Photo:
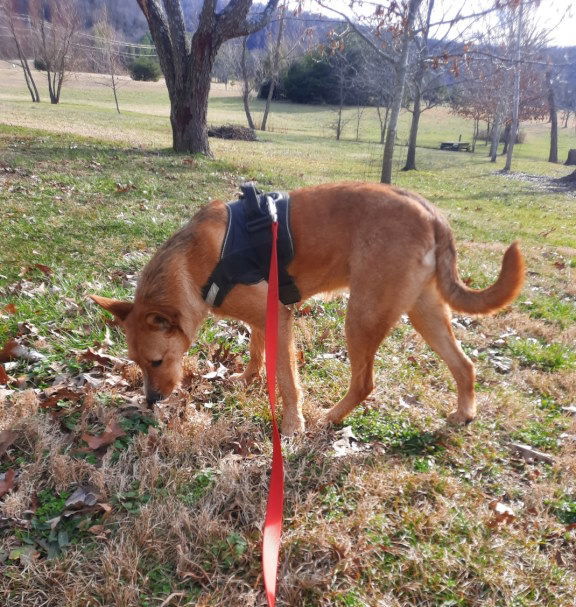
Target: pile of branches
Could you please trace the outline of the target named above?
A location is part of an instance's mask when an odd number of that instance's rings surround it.
[[[209,137],[215,137],[219,138],[249,141],[258,141],[254,130],[247,127],[236,125],[228,124],[223,126],[209,128],[208,133]]]

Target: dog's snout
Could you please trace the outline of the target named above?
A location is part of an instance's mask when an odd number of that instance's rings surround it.
[[[157,402],[163,399],[164,398],[163,394],[160,393],[154,390],[147,390],[146,393],[146,401],[149,407],[153,406],[156,402]]]

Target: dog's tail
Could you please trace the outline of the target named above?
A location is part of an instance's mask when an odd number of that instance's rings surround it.
[[[453,235],[447,221],[442,216],[437,216],[435,223],[436,257],[436,273],[438,288],[445,301],[456,311],[472,314],[487,314],[495,312],[509,304],[517,297],[523,286],[525,269],[524,259],[516,242],[509,246],[504,255],[500,272],[496,282],[486,289],[477,290],[467,287],[460,279],[456,264],[456,253]]]

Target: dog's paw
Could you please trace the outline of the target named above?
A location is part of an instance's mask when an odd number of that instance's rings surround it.
[[[234,383],[238,383],[245,386],[248,386],[261,377],[259,373],[245,371],[242,373],[235,373],[229,376],[229,381]]]
[[[318,421],[318,427],[323,428],[329,428],[340,422],[335,416],[329,411],[323,415]]]
[[[283,417],[281,427],[281,432],[283,436],[292,436],[296,434],[303,433],[305,429],[305,422],[303,417],[299,416],[297,417]]]
[[[447,418],[447,423],[454,426],[467,425],[475,419],[475,414],[456,410],[451,413]]]

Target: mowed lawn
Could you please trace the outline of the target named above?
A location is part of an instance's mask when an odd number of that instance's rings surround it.
[[[244,390],[226,380],[247,358],[247,330],[236,322],[209,319],[186,360],[185,384],[154,416],[140,409],[140,372],[128,362],[122,334],[86,298],[89,293],[131,298],[139,270],[159,244],[210,198],[232,199],[242,180],[253,179],[268,190],[346,179],[377,181],[382,150],[375,111],[364,109],[356,142],[356,109],[351,107],[344,141],[334,141],[331,108],[274,104],[270,130],[251,143],[211,139],[215,160],[171,154],[167,98],[162,83],[125,83],[120,92],[121,115],[116,114],[109,91],[89,75],[72,76],[58,106],[29,103],[18,71],[0,65],[0,349],[14,337],[28,350],[6,363],[0,405],[0,605],[93,607],[265,605],[260,569],[260,541],[271,452],[269,415],[263,384]],[[424,114],[417,172],[401,172],[406,148],[398,146],[395,183],[421,192],[448,214],[457,239],[461,276],[473,286],[484,287],[495,279],[505,246],[517,238],[527,258],[527,282],[521,297],[509,309],[491,318],[454,317],[454,332],[477,367],[478,419],[467,428],[449,428],[444,420],[455,405],[454,383],[447,369],[403,319],[378,351],[375,393],[346,420],[357,440],[340,442],[339,428],[324,431],[317,423],[323,409],[344,395],[350,375],[342,329],[347,298],[308,302],[296,315],[308,433],[286,441],[286,517],[279,577],[279,606],[398,607],[571,606],[576,594],[576,211],[576,191],[557,182],[570,168],[547,163],[547,124],[526,124],[527,143],[518,146],[512,175],[501,175],[481,143],[475,154],[439,152],[439,141],[469,137],[473,126],[441,107]],[[211,95],[209,122],[245,124],[237,92],[217,85]],[[573,125],[561,132],[561,159],[576,142]],[[534,462],[521,456],[512,443],[522,443],[541,453]],[[406,141],[409,115],[403,115],[399,141]]]

